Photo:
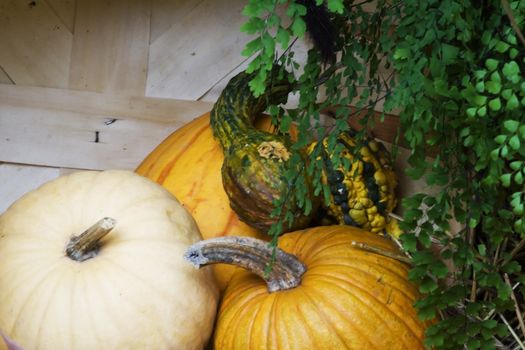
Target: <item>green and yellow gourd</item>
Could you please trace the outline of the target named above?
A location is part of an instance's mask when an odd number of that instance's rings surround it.
[[[259,97],[255,97],[250,90],[248,83],[253,79],[253,75],[242,72],[230,80],[212,109],[210,123],[214,136],[222,146],[224,153],[224,161],[221,169],[223,185],[230,201],[230,205],[242,221],[264,232],[268,232],[272,224],[280,219],[272,214],[275,208],[275,200],[287,195],[289,212],[293,214],[292,226],[284,225],[283,232],[305,227],[311,220],[311,214],[306,215],[302,209],[297,206],[294,193],[295,187],[284,179],[284,174],[294,151],[291,147],[292,141],[286,136],[257,130],[253,124],[255,117],[262,114],[269,104],[286,103],[287,97],[293,86],[285,76],[279,75],[279,67],[277,66],[270,72],[266,92]],[[311,190],[307,189],[311,202],[319,202],[314,197]],[[306,184],[307,188],[311,188],[308,178]]]
[[[340,224],[355,226],[376,233],[386,232],[394,236],[399,236],[400,232],[396,222],[388,216],[397,204],[395,192],[397,185],[397,177],[392,166],[389,153],[383,144],[371,138],[365,138],[361,144],[357,143],[352,131],[340,133],[336,141],[343,146],[342,157],[348,160],[350,166],[347,171],[343,165],[335,166],[333,160],[334,154],[328,150],[328,139],[323,139],[321,154],[324,169],[321,180],[330,187],[330,200],[328,204],[322,204],[328,216],[336,222]],[[314,142],[310,147],[310,151],[316,146]]]

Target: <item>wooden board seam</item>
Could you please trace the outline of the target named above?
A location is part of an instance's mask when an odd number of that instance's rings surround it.
[[[87,114],[94,114],[118,117],[128,117],[166,123],[178,122],[185,123],[212,109],[213,103],[209,102],[146,97],[142,96],[131,96],[74,90],[23,86],[0,84],[0,104],[46,109],[51,109],[74,112],[87,112]]]

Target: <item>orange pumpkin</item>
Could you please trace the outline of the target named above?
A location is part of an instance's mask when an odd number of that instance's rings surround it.
[[[216,323],[214,345],[216,350],[255,349],[342,349],[413,350],[424,349],[423,341],[426,324],[419,321],[413,304],[419,296],[417,288],[407,280],[409,265],[393,258],[400,253],[394,243],[386,238],[349,226],[323,226],[285,234],[280,238],[276,261],[271,274],[265,273],[265,267],[273,252],[266,243],[260,244],[248,238],[223,237],[231,241],[225,243],[221,238],[198,242],[187,251],[186,258],[198,266],[217,262],[221,256],[247,267],[253,272],[241,271],[233,276],[223,296]],[[356,247],[356,242],[370,250]]]
[[[230,207],[229,200],[223,188],[221,173],[221,168],[224,158],[220,144],[214,139],[210,126],[210,114],[206,113],[174,132],[152,151],[137,168],[136,172],[160,184],[166,188],[179,200],[195,219],[203,237],[208,238],[227,235],[236,235],[256,237],[260,239],[269,239],[266,235],[249,226],[241,221]],[[234,267],[227,265],[217,265],[213,267],[220,289],[223,290],[234,271]],[[259,118],[256,125],[258,129],[271,131],[273,127],[269,118]]]

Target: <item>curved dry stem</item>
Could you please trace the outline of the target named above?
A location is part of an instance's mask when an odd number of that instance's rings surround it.
[[[184,258],[198,268],[211,264],[224,263],[239,266],[248,270],[258,275],[266,281],[269,292],[273,292],[288,289],[294,288],[300,284],[302,276],[306,270],[306,266],[295,256],[285,252],[278,248],[273,248],[269,246],[268,242],[249,237],[243,237],[229,236],[227,237],[219,237],[198,242],[191,246],[185,253]],[[270,272],[265,269],[271,261],[275,251],[275,261]]]

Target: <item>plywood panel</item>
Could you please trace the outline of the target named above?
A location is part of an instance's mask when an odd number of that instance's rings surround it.
[[[64,168],[59,168],[59,175],[62,176],[70,175],[70,174],[82,171],[89,171],[87,170],[82,169]]]
[[[215,102],[221,94],[224,89],[230,80],[238,74],[246,69],[250,61],[251,60],[247,59],[240,64],[240,65],[236,67],[230,72],[209,88],[203,95],[198,98],[198,100],[202,101]]]
[[[150,56],[146,96],[165,97],[195,100],[202,96],[214,85],[246,59],[240,54],[245,44],[251,38],[239,32],[239,27],[247,19],[240,13],[246,4],[246,0],[204,0],[196,7],[181,21],[172,25],[170,29],[159,37],[150,47]]]
[[[196,7],[204,0],[179,0],[175,1],[171,0],[152,0],[151,26],[150,43],[152,43],[175,24],[180,22]]]
[[[9,77],[5,71],[0,67],[0,84],[13,84],[13,82]]]
[[[151,98],[140,96],[127,96],[61,89],[31,87],[0,84],[0,106],[7,105],[40,109],[49,109],[73,112],[81,111],[88,114],[96,114],[110,116],[114,118],[132,118],[149,120],[153,121],[185,123],[212,109],[212,102],[186,101],[169,99]]]
[[[63,24],[44,0],[29,1],[13,0],[1,0],[0,7],[0,65],[16,84],[58,87],[66,87],[68,82],[69,65],[72,41],[72,34]]]
[[[39,187],[40,185],[53,179],[59,176],[59,169],[55,168],[31,166],[16,164],[0,163],[0,183],[2,184],[0,187],[0,214],[4,211],[16,200],[24,194]]]
[[[75,34],[71,62],[71,68],[69,84],[69,88],[101,92],[115,92],[133,95],[144,95],[146,83],[149,42],[150,16],[150,0],[132,0],[128,1],[112,0],[78,0],[77,4],[75,24]]]
[[[216,101],[222,91],[229,81],[229,80],[242,71],[246,69],[253,57],[246,58],[237,66],[231,71],[212,86],[199,99],[203,101]],[[294,60],[300,64],[301,66],[305,64],[307,60],[307,53],[311,45],[307,40],[298,40],[293,44]],[[288,108],[296,108],[299,97],[292,94],[289,97],[287,105]],[[302,73],[302,68],[295,71],[296,77],[299,77]],[[283,50],[278,46],[277,54],[278,56],[282,54]]]
[[[111,168],[134,169],[151,150],[174,130],[180,127],[181,123],[161,123],[129,118],[116,119],[101,115],[90,115],[79,113],[0,105],[0,161],[49,166],[88,169],[106,169]]]
[[[73,32],[74,27],[75,11],[76,0],[46,0],[49,5],[61,20],[70,32]]]

